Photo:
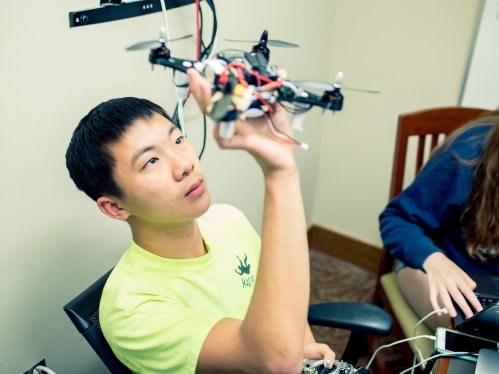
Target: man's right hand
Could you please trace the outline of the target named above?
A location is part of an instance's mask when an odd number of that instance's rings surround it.
[[[453,262],[440,252],[435,252],[428,257],[424,262],[423,267],[428,277],[429,286],[430,300],[434,310],[441,310],[437,298],[439,295],[451,318],[457,317],[457,313],[453,305],[452,298],[465,314],[467,318],[472,317],[474,313],[469,306],[465,299],[466,298],[477,312],[483,309],[473,291],[476,287],[476,283],[460,268]]]
[[[220,138],[218,131],[218,125],[214,130],[214,137],[221,148],[226,149],[241,149],[246,150],[251,153],[261,167],[266,177],[270,177],[274,175],[287,174],[296,172],[296,166],[294,158],[294,146],[281,140],[275,138],[270,130],[267,118],[265,116],[246,120],[236,120],[236,125],[233,137],[229,139]],[[189,69],[187,72],[189,78],[191,90],[202,112],[206,114],[206,109],[210,103],[212,92],[210,85],[195,69]],[[292,131],[286,116],[284,108],[280,105],[275,105],[273,114],[269,115],[270,119],[278,130],[292,137]]]

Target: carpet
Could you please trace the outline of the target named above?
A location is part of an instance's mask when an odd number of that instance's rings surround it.
[[[372,302],[376,281],[376,274],[368,270],[359,267],[350,263],[318,251],[311,249],[310,254],[311,283],[310,304],[325,302],[348,301]],[[312,331],[317,342],[328,344],[340,359],[349,338],[350,332],[348,331],[318,326],[311,326]],[[364,356],[359,359],[358,365],[365,366],[369,358]]]

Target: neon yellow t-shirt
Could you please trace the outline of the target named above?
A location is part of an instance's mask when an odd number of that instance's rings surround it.
[[[225,317],[244,319],[252,294],[257,271],[261,245],[259,236],[241,212],[230,205],[214,205],[197,221],[208,253],[201,257],[192,259],[167,259],[148,252],[133,242],[118,263],[106,283],[100,303],[100,323],[105,337],[117,357],[135,373],[195,373],[198,357],[205,339],[214,325]]]

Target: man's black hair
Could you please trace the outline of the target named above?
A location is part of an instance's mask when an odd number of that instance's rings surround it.
[[[122,199],[124,195],[122,190],[113,177],[113,171],[116,161],[109,147],[110,143],[118,140],[135,121],[146,118],[151,119],[156,112],[172,122],[168,114],[159,106],[147,100],[129,97],[110,100],[100,104],[89,112],[79,123],[73,134],[66,153],[66,163],[70,176],[78,188],[84,192],[95,201],[102,196],[112,196]]]

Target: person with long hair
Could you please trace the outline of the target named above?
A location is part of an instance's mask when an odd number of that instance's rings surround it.
[[[457,313],[452,301],[469,317],[483,309],[473,291],[477,284],[466,273],[482,273],[498,275],[499,268],[499,109],[491,115],[464,126],[451,135],[433,154],[410,186],[388,204],[380,216],[380,230],[385,247],[398,261],[396,270],[398,284],[403,294],[418,315],[422,317],[431,311],[446,307],[450,317],[455,317]],[[434,317],[426,321],[429,328],[448,325],[449,319]]]

